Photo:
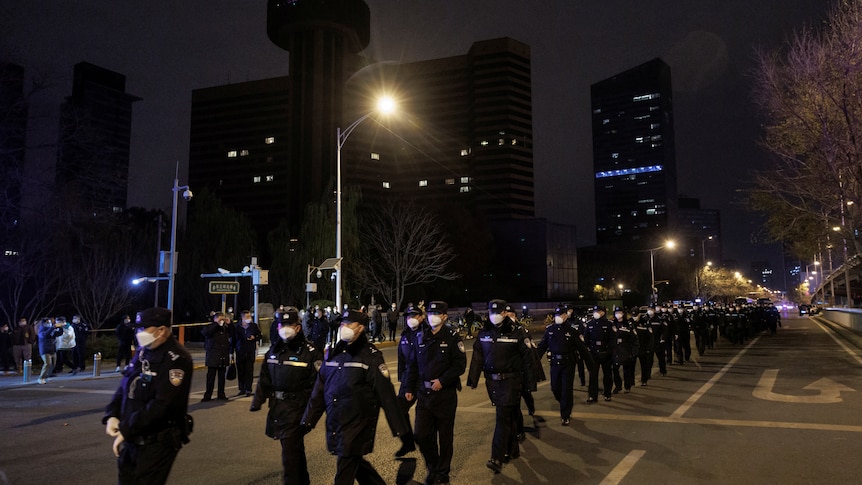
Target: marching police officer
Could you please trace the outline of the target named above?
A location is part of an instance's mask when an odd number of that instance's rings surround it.
[[[486,388],[490,399],[496,410],[496,424],[492,443],[491,456],[486,466],[496,473],[501,472],[503,462],[519,456],[518,442],[516,436],[516,420],[515,413],[520,413],[519,405],[522,390],[534,391],[536,387],[532,364],[534,357],[532,346],[522,328],[505,315],[506,301],[496,299],[489,302],[489,321],[479,333],[473,347],[473,353],[468,375],[467,386],[476,389],[480,375],[484,372]]]
[[[402,382],[402,392],[410,402],[417,395],[417,402],[414,436],[426,463],[427,473],[425,484],[436,484],[449,483],[449,475],[453,453],[454,425],[457,406],[457,392],[461,389],[460,376],[466,371],[466,355],[464,346],[457,329],[446,327],[448,304],[442,301],[432,301],[427,308],[428,326],[416,333],[415,351],[407,365],[406,375]]]
[[[630,314],[626,314],[623,308],[615,306],[612,324],[616,331],[616,341],[613,352],[613,364],[614,394],[619,393],[622,388],[627,394],[634,384],[634,376],[636,361],[639,351],[639,340],[634,327],[634,322]],[[622,367],[622,378],[619,374]]]
[[[666,343],[669,333],[667,322],[662,318],[656,310],[656,306],[650,305],[647,310],[647,322],[652,330],[653,338],[653,352],[658,360],[660,375],[665,376],[667,372],[666,362],[665,358],[666,354]],[[642,385],[646,381],[642,380]]]
[[[586,403],[592,403],[597,400],[598,392],[598,372],[601,368],[603,379],[603,393],[605,401],[610,401],[613,382],[612,372],[613,358],[613,349],[615,342],[615,330],[610,322],[605,318],[606,308],[602,306],[594,306],[592,314],[592,319],[586,322],[583,327],[583,335],[585,343],[591,354],[595,363],[589,370],[588,398]]]
[[[261,366],[260,375],[250,408],[252,412],[259,411],[263,402],[268,400],[269,404],[265,434],[271,438],[280,440],[282,450],[283,480],[285,484],[310,484],[310,478],[308,473],[304,442],[305,429],[300,425],[302,416],[306,407],[323,358],[322,350],[306,339],[296,308],[290,307],[281,314],[277,326],[277,339],[267,352],[265,363]]]
[[[631,309],[633,325],[639,343],[638,348],[639,348],[637,357],[640,364],[641,374],[641,386],[646,386],[651,376],[651,369],[653,364],[654,348],[654,338],[653,329],[649,322],[649,316],[641,314],[639,309],[635,307]]]
[[[165,483],[177,454],[191,431],[191,418],[187,413],[193,366],[191,356],[171,333],[171,311],[163,308],[151,308],[138,313],[136,319],[138,349],[131,363],[123,372],[121,384],[107,407],[102,421],[106,426],[106,433],[114,438],[113,451],[118,456],[119,484],[158,484]]]
[[[406,375],[408,363],[412,361],[414,357],[416,344],[416,336],[424,326],[425,316],[419,308],[410,304],[405,311],[405,326],[402,332],[397,351],[398,359],[398,379],[402,384],[397,397],[397,401],[409,424],[409,410],[416,403],[414,391],[409,400],[406,396],[407,389],[403,384],[403,380]],[[402,447],[395,453],[395,457],[402,457],[415,450],[415,443],[411,432],[404,438]]]
[[[576,354],[589,363],[589,368],[593,366],[592,358],[585,344],[581,341],[579,330],[569,320],[568,306],[562,305],[555,309],[554,316],[554,323],[548,326],[542,339],[538,346],[538,351],[540,355],[548,353],[550,364],[550,386],[555,399],[560,403],[561,424],[568,427],[573,406],[573,388],[577,358]]]
[[[409,423],[396,402],[394,389],[382,353],[367,339],[368,315],[358,310],[348,309],[342,315],[339,331],[340,341],[330,350],[320,371],[301,422],[306,432],[311,430],[326,410],[326,437],[328,450],[338,457],[334,485],[352,485],[357,479],[360,483],[386,485],[385,481],[363,456],[373,451],[374,442],[379,414],[382,406],[393,435],[402,437],[409,432]]]

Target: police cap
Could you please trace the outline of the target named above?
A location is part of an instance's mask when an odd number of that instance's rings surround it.
[[[505,300],[495,299],[488,302],[488,309],[490,313],[494,313],[498,314],[508,310],[506,310],[507,304]]]
[[[564,304],[557,306],[554,312],[555,315],[562,315],[567,313],[570,309],[569,305]]]
[[[432,301],[426,309],[426,313],[431,314],[446,314],[448,310],[448,304],[443,301]]]
[[[170,327],[171,325],[171,310],[158,307],[154,307],[138,312],[136,315],[134,326],[138,328],[157,327],[163,326]]]
[[[297,308],[292,306],[287,306],[280,314],[280,323],[285,324],[295,324],[299,322],[299,313]]]
[[[607,309],[605,306],[599,305],[594,305],[592,309],[593,312],[598,311],[607,313]]]
[[[346,309],[341,316],[341,324],[347,324],[355,322],[365,326],[367,326],[368,322],[368,315],[364,312],[358,310],[350,309]]]
[[[412,316],[421,315],[423,311],[419,308],[412,305],[408,306],[404,313],[407,316]]]

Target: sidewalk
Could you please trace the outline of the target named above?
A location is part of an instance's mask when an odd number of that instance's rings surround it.
[[[102,361],[99,376],[94,376],[92,360],[86,364],[86,370],[75,375],[70,374],[66,371],[48,379],[48,385],[62,385],[68,382],[81,381],[97,379],[107,379],[121,377],[121,373],[115,371],[116,366],[114,360]],[[34,385],[39,386],[38,381],[42,366],[40,362],[33,365],[31,369],[29,382],[24,382],[22,372],[12,375],[0,375],[0,391],[7,389],[17,388]],[[190,342],[185,345],[192,357],[195,369],[205,369],[205,351],[201,342]],[[256,361],[260,362],[270,347],[268,343],[259,347],[257,354]],[[387,341],[374,344],[380,348],[394,347],[398,342]]]

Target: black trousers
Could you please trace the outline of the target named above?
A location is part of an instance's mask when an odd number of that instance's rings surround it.
[[[431,391],[420,391],[416,412],[414,432],[415,440],[425,460],[428,476],[432,480],[438,478],[448,480],[454,451],[454,429],[457,406],[457,390],[453,388],[447,388],[437,392]]]
[[[519,404],[507,406],[499,405],[495,405],[496,415],[495,429],[492,441],[492,449],[491,458],[502,461],[505,456],[511,454],[513,447],[517,448],[518,444],[516,436],[516,414],[520,416],[520,412]]]
[[[361,456],[339,456],[337,459],[337,469],[334,481],[334,485],[352,485],[357,482],[361,485],[386,485],[386,483],[369,462]]]
[[[310,477],[308,472],[307,461],[304,443],[304,433],[297,426],[294,431],[284,438],[280,440],[282,451],[281,455],[283,468],[283,484],[310,485]]]
[[[603,380],[603,395],[607,397],[611,395],[613,383],[612,370],[612,357],[608,354],[603,354],[593,353],[593,357],[595,364],[589,371],[589,375],[588,396],[596,401],[598,394],[598,373],[601,368]]]
[[[77,368],[81,371],[85,371],[85,365],[87,360],[86,351],[86,339],[79,338],[75,339],[77,344],[74,350],[74,360],[77,364]]]
[[[634,378],[636,362],[636,358],[633,358],[623,364],[614,363],[614,384],[617,389],[623,388],[627,390],[631,389],[634,383]],[[622,370],[622,379],[620,376],[620,370]]]
[[[226,369],[225,365],[220,367],[208,367],[206,379],[206,388],[204,396],[205,400],[211,398],[213,393],[216,377],[218,377],[218,397],[226,397],[225,390],[225,383]]]
[[[574,362],[570,362],[554,363],[558,361],[551,361],[550,368],[550,386],[555,399],[560,403],[560,414],[561,418],[569,418],[573,407],[573,387],[576,367]]]
[[[137,445],[126,441],[117,461],[119,474],[118,484],[123,485],[149,485],[164,484],[167,479],[181,445],[170,439],[164,440],[144,445]]]
[[[659,368],[660,373],[664,376],[667,372],[666,361],[665,359],[666,347],[665,343],[657,343],[654,352],[655,357],[657,357]]]
[[[253,380],[255,357],[254,353],[249,355],[241,356],[237,355],[236,361],[237,371],[237,380],[239,392],[253,392],[252,384]]]
[[[73,348],[71,349],[57,350],[56,357],[56,361],[55,366],[53,372],[58,373],[62,371],[64,365],[68,367],[72,370],[75,370],[77,368],[77,364],[75,361],[75,349]]]
[[[643,352],[638,355],[638,361],[640,362],[641,374],[641,383],[643,384],[647,383],[651,376],[651,371],[653,364],[654,351],[650,350],[645,353]]]
[[[120,344],[118,348],[117,359],[117,367],[121,367],[121,369],[129,364],[131,359],[132,355],[131,345],[127,344]]]

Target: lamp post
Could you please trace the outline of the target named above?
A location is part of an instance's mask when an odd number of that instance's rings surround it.
[[[340,127],[336,128],[337,142],[337,159],[336,192],[337,199],[336,204],[336,257],[339,261],[339,265],[336,271],[336,285],[335,292],[336,308],[339,315],[343,311],[342,302],[342,290],[343,268],[341,264],[342,256],[342,207],[341,154],[342,148],[350,134],[364,121],[369,117],[376,112],[386,113],[391,112],[394,108],[394,103],[391,98],[385,97],[378,100],[377,109],[369,112],[352,123],[342,131]]]
[[[178,205],[178,197],[179,191],[183,190],[183,198],[187,201],[191,200],[193,195],[188,185],[179,186],[178,175],[178,163],[177,165],[173,187],[172,191],[173,195],[170,248],[170,260],[168,280],[168,292],[167,309],[173,310],[175,275],[177,265],[176,240]],[[174,316],[172,311],[171,315],[172,323]]]
[[[672,250],[675,246],[675,242],[671,240],[666,241],[664,245],[654,248],[649,249],[650,259],[651,283],[651,303],[655,304],[657,300],[657,291],[655,278],[654,261],[654,256],[656,252],[666,247]]]
[[[706,266],[705,249],[705,242],[709,240],[713,240],[716,236],[711,235],[707,237],[702,239],[701,238],[702,254],[702,264]]]

